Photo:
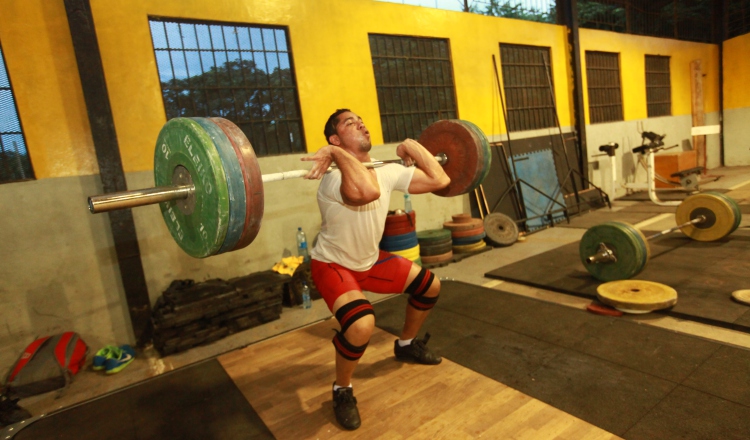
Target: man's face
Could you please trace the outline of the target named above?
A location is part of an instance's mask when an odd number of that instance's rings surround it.
[[[360,117],[352,112],[343,112],[339,117],[339,121],[336,127],[339,144],[342,148],[349,149],[356,152],[369,152],[371,148],[370,134]]]

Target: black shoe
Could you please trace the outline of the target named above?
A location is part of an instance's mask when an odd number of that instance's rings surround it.
[[[394,343],[394,351],[396,359],[402,361],[407,361],[430,365],[435,365],[441,363],[442,359],[441,357],[436,355],[427,348],[426,345],[430,337],[428,332],[423,339],[414,338],[410,344],[402,347],[398,344],[398,339]]]
[[[19,399],[15,398],[11,398],[3,394],[0,398],[0,427],[11,425],[30,418],[33,416],[26,410],[16,404]]]
[[[357,401],[353,394],[353,389],[350,387],[344,387],[334,391],[333,392],[333,407],[337,420],[342,427],[348,430],[354,430],[360,427],[361,422],[357,406]]]

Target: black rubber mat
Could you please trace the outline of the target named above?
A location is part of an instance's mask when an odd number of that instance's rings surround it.
[[[43,417],[30,424],[15,435],[15,440],[48,439],[104,440],[203,439],[274,439],[273,435],[235,385],[218,361],[214,359],[158,376],[125,389]]]
[[[432,333],[428,346],[442,356],[626,439],[746,439],[750,428],[750,351],[730,347],[710,341],[640,324],[625,319],[594,315],[585,311],[459,282],[443,281],[440,299],[424,326],[424,331]],[[406,297],[397,296],[374,305],[377,326],[397,336],[403,323]]]
[[[562,222],[556,225],[556,227],[562,227],[586,229],[608,221],[621,221],[635,224],[648,219],[656,215],[655,213],[647,211],[645,212],[626,212],[622,210],[615,211],[604,208],[597,210],[588,212],[571,218],[570,223]]]
[[[654,312],[750,333],[750,307],[733,301],[730,296],[733,291],[750,288],[750,230],[740,228],[728,237],[717,242],[696,242],[678,232],[650,241],[651,257],[644,270],[633,278],[667,284],[678,291],[678,303],[670,309]],[[586,270],[579,257],[579,243],[575,242],[494,270],[485,274],[486,277],[504,280],[593,299],[596,295],[596,288],[601,282],[592,277]],[[647,237],[655,232],[644,231]]]

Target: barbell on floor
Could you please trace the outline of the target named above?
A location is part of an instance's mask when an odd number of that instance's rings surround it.
[[[190,256],[201,258],[241,249],[249,245],[259,232],[264,210],[263,183],[303,177],[309,171],[299,170],[262,175],[252,146],[242,130],[230,121],[223,118],[194,118],[173,118],[163,126],[158,136],[154,156],[154,188],[120,192],[88,197],[88,208],[92,214],[159,203],[165,223],[177,244]],[[449,186],[433,193],[445,197],[468,193],[480,185],[489,172],[491,157],[489,143],[483,132],[475,124],[462,120],[440,120],[428,126],[420,135],[419,142],[434,155],[452,181]],[[374,168],[391,163],[404,163],[399,159],[369,162],[364,165]]]
[[[651,257],[648,241],[661,237],[679,229],[692,239],[699,241],[714,241],[722,239],[736,230],[741,221],[741,212],[738,204],[731,198],[715,191],[688,196],[677,208],[675,215],[677,225],[647,237],[630,223],[614,221],[601,224],[588,229],[581,239],[579,246],[579,254],[582,262],[589,273],[599,280],[607,282],[631,278],[641,272]]]

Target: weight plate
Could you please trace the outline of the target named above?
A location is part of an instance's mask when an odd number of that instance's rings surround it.
[[[489,173],[491,164],[491,150],[488,139],[481,129],[472,122],[464,120],[459,120],[465,125],[473,131],[480,140],[483,152],[482,156],[483,160],[482,172],[473,186],[475,189],[483,182]]]
[[[453,250],[454,254],[461,253],[468,253],[476,251],[482,249],[486,247],[485,241],[481,241],[472,244],[462,245],[454,245]]]
[[[479,222],[479,226],[474,228],[465,230],[457,231],[452,231],[452,237],[454,241],[457,239],[468,237],[476,236],[484,233],[484,227],[482,222]]]
[[[214,117],[210,120],[217,124],[226,134],[235,150],[240,163],[245,187],[246,211],[244,229],[238,242],[233,250],[241,249],[249,245],[256,237],[260,229],[264,212],[264,190],[261,172],[255,152],[250,142],[240,128],[230,121],[224,118]]]
[[[725,200],[731,206],[734,213],[734,225],[730,233],[734,232],[739,226],[741,222],[742,218],[742,214],[741,209],[738,203],[732,198],[724,194],[717,192],[712,191],[708,191],[703,194],[712,194],[717,196]]]
[[[597,298],[602,302],[624,312],[635,313],[642,313],[667,308],[676,304],[677,300],[677,291],[671,287],[663,284],[649,281],[637,280],[621,280],[604,283],[597,287]]]
[[[424,264],[431,264],[440,263],[444,262],[449,261],[453,258],[453,251],[451,250],[443,254],[430,256],[422,256],[421,259]]]
[[[420,255],[425,256],[440,255],[452,250],[452,242],[450,242],[437,246],[428,246],[420,245]]]
[[[393,236],[383,236],[380,242],[380,249],[391,252],[394,251],[399,251],[409,249],[419,244],[417,239],[416,232],[409,232],[411,233]]]
[[[203,258],[216,254],[224,242],[229,221],[229,196],[225,173],[219,154],[209,136],[196,121],[186,118],[174,118],[166,123],[162,128],[157,139],[154,160],[154,178],[156,187],[172,185],[175,172],[184,167],[195,189],[193,202],[185,208],[176,201],[161,202],[160,206],[166,225],[175,241],[187,254],[197,258]]]
[[[472,217],[468,214],[455,214],[457,215],[452,215],[452,218],[453,222],[458,223],[463,223],[472,221]]]
[[[681,227],[682,232],[694,240],[707,242],[719,240],[730,234],[734,229],[736,218],[734,208],[722,197],[708,193],[702,193],[689,196],[677,207],[675,218],[677,225],[683,224],[696,218],[701,215],[707,217],[705,222],[698,224]]]
[[[483,220],[474,218],[471,221],[467,222],[458,223],[454,222],[447,222],[443,223],[443,228],[450,230],[452,234],[456,232],[469,230],[478,228],[479,226],[483,227]]]
[[[414,261],[420,257],[420,249],[419,245],[418,245],[408,249],[400,251],[391,251],[390,253],[401,256],[410,260],[410,261]]]
[[[417,236],[420,244],[425,243],[425,244],[433,242],[443,241],[443,240],[451,238],[451,231],[443,228],[439,229],[435,229],[425,230],[417,232]]]
[[[517,225],[515,221],[507,215],[499,213],[490,213],[484,219],[484,224],[485,232],[489,241],[494,244],[500,246],[509,246],[515,243],[518,239],[519,233]]]
[[[452,244],[452,239],[453,238],[449,237],[446,239],[442,239],[438,241],[430,241],[426,242],[422,240],[418,240],[418,243],[423,247],[436,247],[448,245]]]
[[[246,212],[245,195],[245,189],[240,162],[229,139],[221,128],[209,119],[198,117],[192,117],[210,136],[220,156],[225,173],[228,188],[230,215],[224,242],[217,253],[224,253],[233,250],[240,238],[244,228]]]
[[[741,303],[746,305],[750,305],[750,289],[740,289],[742,290],[737,290],[732,292],[732,298],[737,301]]]
[[[589,273],[601,281],[610,281],[627,279],[636,275],[645,267],[648,252],[641,239],[632,233],[629,226],[620,222],[609,222],[589,228],[584,234],[579,244],[579,252],[581,261]],[[618,261],[612,262],[588,263],[587,258],[596,254],[599,250],[599,243],[604,243],[614,254]]]
[[[453,246],[459,245],[463,245],[472,244],[481,241],[486,237],[486,234],[483,230],[481,233],[476,235],[464,237],[456,238],[453,239]]]
[[[416,214],[413,210],[408,213],[394,214],[389,213],[386,218],[386,227],[391,226],[397,227],[408,226],[414,226],[416,223]]]
[[[410,233],[415,231],[415,226],[403,225],[405,226],[391,227],[387,227],[384,229],[383,236],[396,236]]]
[[[443,168],[452,181],[446,188],[432,192],[438,196],[449,197],[469,192],[476,187],[484,171],[484,151],[479,134],[469,128],[459,120],[441,120],[435,122],[427,127],[420,136],[419,141],[426,149],[436,156],[444,153],[448,159]]]

